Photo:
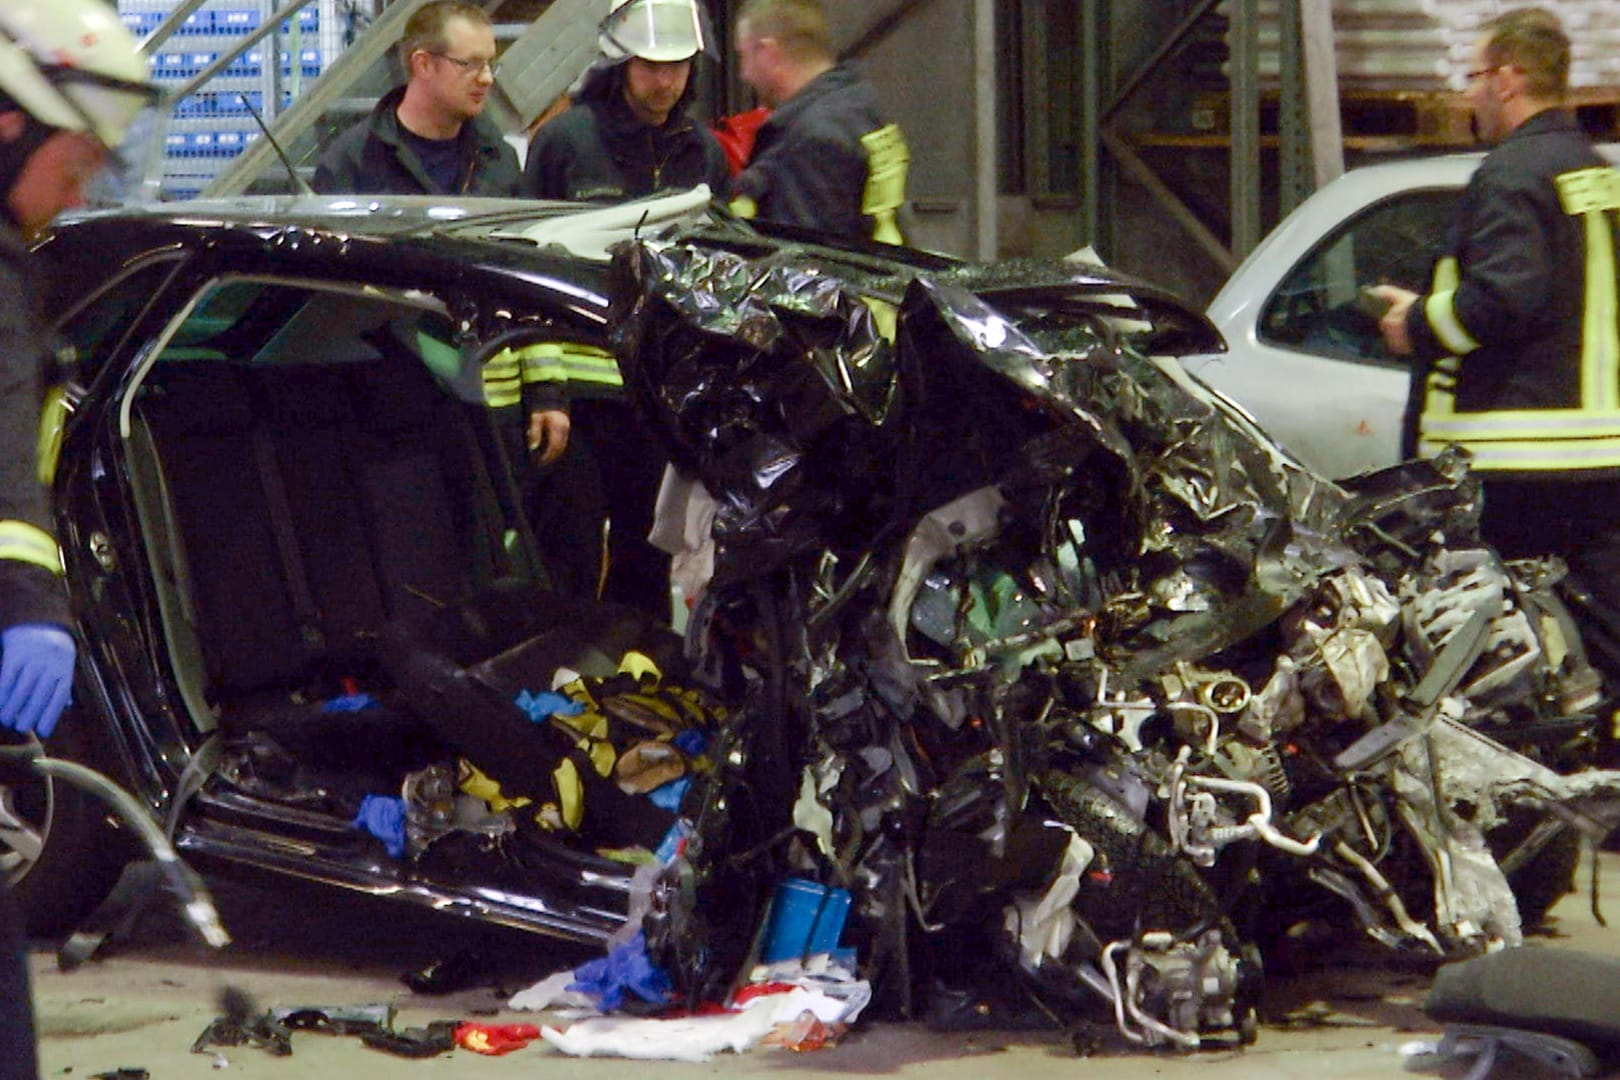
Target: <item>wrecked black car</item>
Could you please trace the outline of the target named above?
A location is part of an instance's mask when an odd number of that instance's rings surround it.
[[[1601,689],[1555,591],[1556,565],[1505,565],[1476,538],[1477,493],[1462,461],[1442,458],[1335,486],[1293,463],[1238,410],[1184,374],[1175,358],[1221,347],[1207,322],[1164,293],[1095,267],[1047,264],[976,267],[900,249],[837,249],[730,221],[689,196],[599,212],[534,204],[263,202],[93,216],[58,229],[44,252],[75,272],[58,321],[78,360],[56,489],[60,533],[86,650],[75,705],[53,748],[121,775],[191,857],[280,872],[604,946],[642,928],[648,956],[688,1001],[723,1000],[756,959],[771,894],[790,877],[850,898],[843,944],[887,1010],[914,1016],[983,982],[988,959],[1053,1016],[1105,1020],[1133,1044],[1183,1046],[1252,1036],[1266,947],[1294,926],[1345,924],[1390,948],[1445,958],[1512,943],[1568,884],[1577,838],[1606,832],[1616,775],[1589,767],[1603,734]],[[550,589],[478,370],[513,342],[558,340],[613,350],[633,413],[670,459],[655,532],[692,607],[683,635],[636,611]],[[8,786],[0,811],[6,865],[34,912],[72,924],[116,868],[93,811],[44,782]]]

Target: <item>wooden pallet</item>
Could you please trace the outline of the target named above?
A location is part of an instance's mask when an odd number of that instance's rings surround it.
[[[1341,94],[1340,109],[1343,134],[1348,145],[1391,142],[1411,145],[1468,146],[1476,142],[1471,127],[1471,109],[1464,94],[1450,91],[1404,91],[1377,93],[1350,90]],[[1195,95],[1189,115],[1189,131],[1181,133],[1154,133],[1137,140],[1146,144],[1217,140],[1223,142],[1230,133],[1229,96],[1222,91]],[[1569,101],[1583,125],[1599,139],[1620,139],[1620,86],[1571,90]],[[1274,136],[1278,133],[1279,100],[1275,91],[1261,94],[1261,136]]]

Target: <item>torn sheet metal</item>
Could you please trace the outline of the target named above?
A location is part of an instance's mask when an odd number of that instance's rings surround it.
[[[757,258],[696,243],[649,241],[619,249],[615,259],[617,347],[628,386],[680,472],[714,498],[711,540],[714,571],[687,645],[739,707],[701,812],[686,821],[694,838],[650,944],[690,987],[730,985],[769,890],[790,875],[851,892],[850,928],[880,1007],[917,1016],[929,994],[955,1001],[987,963],[1006,962],[1047,1012],[1110,1020],[1135,1044],[1184,1047],[1251,1038],[1266,936],[1347,908],[1376,941],[1458,955],[1519,941],[1518,868],[1497,862],[1509,813],[1557,814],[1598,828],[1620,816],[1620,786],[1578,767],[1597,727],[1590,678],[1540,567],[1504,564],[1477,541],[1478,485],[1455,455],[1338,485],[1309,473],[1168,357],[1142,351],[1183,332],[1162,296],[1132,308],[1130,283],[1012,265],[995,274],[897,274],[786,250]]]

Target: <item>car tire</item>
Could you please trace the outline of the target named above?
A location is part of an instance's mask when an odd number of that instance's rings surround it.
[[[132,851],[124,833],[112,828],[103,802],[58,778],[45,777],[9,767],[0,781],[0,869],[25,917],[27,931],[31,937],[55,938],[73,930],[106,896]],[[47,745],[47,753],[105,771],[104,755],[96,753],[96,723],[90,716],[68,714]],[[17,823],[30,833],[26,842],[38,851],[20,852],[15,842]]]

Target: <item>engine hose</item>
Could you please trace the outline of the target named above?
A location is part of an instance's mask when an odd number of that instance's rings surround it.
[[[201,878],[182,859],[162,830],[135,798],[105,775],[78,763],[46,756],[41,745],[34,742],[27,745],[0,746],[0,759],[20,760],[42,776],[57,778],[106,803],[118,817],[128,823],[148,849],[169,886],[179,898],[185,917],[206,943],[215,948],[224,948],[232,940],[223,925],[213,900]]]

